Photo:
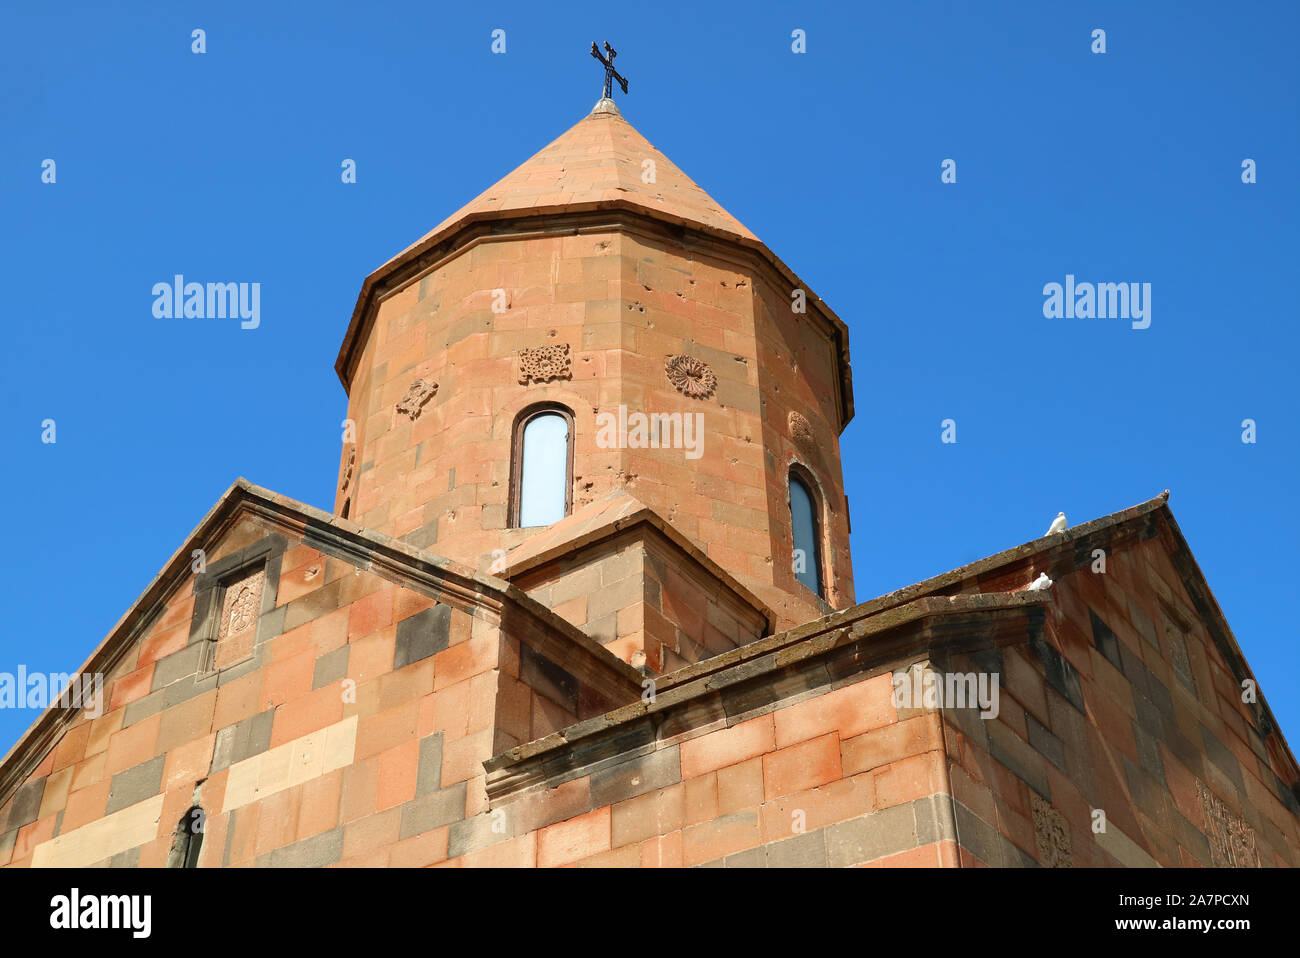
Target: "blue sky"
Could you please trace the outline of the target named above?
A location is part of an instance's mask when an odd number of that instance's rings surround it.
[[[6,505],[0,666],[65,672],[79,665],[236,476],[330,509],[346,397],[331,368],[364,276],[581,118],[597,98],[602,75],[586,48],[608,38],[631,85],[623,115],[796,270],[851,326],[857,416],[842,437],[858,598],[868,598],[1039,536],[1059,509],[1078,524],[1172,490],[1171,506],[1282,726],[1300,748],[1294,561],[1297,540],[1296,253],[1300,4],[1271,3],[680,4],[340,4],[286,4],[8,4],[0,15],[0,214],[7,345],[1,352]],[[261,283],[261,325],[155,319],[150,288],[179,272],[197,279]],[[1151,283],[1151,327],[1136,331],[1124,320],[1044,319],[1042,287],[1071,273],[1081,281]],[[8,748],[36,713],[0,710],[0,751]],[[357,161],[357,184],[339,182],[343,158]],[[940,443],[940,422],[957,421],[957,443]],[[1241,183],[1242,159],[1256,160],[1258,183]],[[192,29],[206,30],[207,53],[191,53]],[[1242,419],[1257,421],[1258,442],[1242,443]],[[939,182],[946,158],[957,161],[957,183]],[[39,441],[45,418],[56,420],[57,443]],[[792,30],[806,30],[807,53],[791,52]],[[1093,29],[1106,30],[1106,53],[1090,52]],[[43,159],[56,160],[56,183],[41,183]],[[506,53],[489,50],[495,28],[506,30]]]

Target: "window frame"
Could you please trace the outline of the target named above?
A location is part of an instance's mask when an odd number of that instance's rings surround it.
[[[829,602],[830,578],[825,557],[828,551],[823,537],[826,526],[824,513],[825,504],[820,485],[807,467],[796,461],[790,464],[787,474],[787,510],[791,517],[792,573],[796,582],[803,586],[824,602]],[[813,527],[812,533],[815,555],[811,558],[815,565],[819,590],[810,589],[793,570],[793,551],[797,549],[792,497],[792,488],[796,481],[802,486],[810,501]]]
[[[572,514],[573,504],[575,427],[573,412],[566,406],[557,402],[544,402],[529,405],[517,414],[512,430],[511,462],[509,502],[509,528],[545,528],[545,526],[525,527],[520,525],[522,501],[523,457],[524,431],[531,421],[544,415],[559,415],[565,420],[567,436],[564,519]]]

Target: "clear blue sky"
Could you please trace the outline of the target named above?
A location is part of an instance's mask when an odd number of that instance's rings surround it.
[[[3,227],[4,532],[0,670],[65,671],[77,667],[236,476],[330,509],[346,398],[331,368],[364,276],[581,118],[598,97],[601,75],[588,44],[610,39],[632,88],[620,107],[636,127],[760,237],[840,313],[852,330],[857,415],[843,437],[858,598],[868,598],[1039,536],[1059,509],[1077,524],[1172,490],[1172,507],[1292,745],[1300,749],[1300,657],[1296,644],[1297,302],[1299,4],[1282,2],[776,4],[754,3],[323,3],[8,3],[0,16],[0,216]],[[198,280],[261,282],[261,327],[153,318],[151,286],[179,272]],[[1152,283],[1152,324],[1043,318],[1043,286],[1070,273],[1085,281]],[[0,751],[17,738],[36,714],[0,709]],[[357,160],[358,184],[340,183],[342,159]],[[192,29],[207,30],[207,54],[190,53]],[[1258,421],[1258,443],[1241,443],[1241,420]],[[957,160],[957,184],[939,182],[943,159]],[[1090,53],[1092,29],[1106,29],[1107,53]],[[957,421],[957,444],[939,442],[944,418]],[[506,29],[506,54],[490,53],[492,29]],[[43,419],[57,421],[57,444],[40,443]],[[1240,182],[1245,157],[1257,160],[1258,183]],[[43,159],[55,159],[57,183],[41,184]],[[807,53],[791,53],[793,29],[806,30]]]

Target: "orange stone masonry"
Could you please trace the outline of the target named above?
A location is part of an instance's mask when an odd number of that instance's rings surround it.
[[[644,139],[612,108],[604,105],[407,251],[414,267],[389,278],[392,262],[378,272],[388,283],[381,297],[367,292],[380,281],[371,276],[340,359],[358,451],[355,482],[345,481],[351,452],[345,450],[336,505],[362,524],[486,571],[498,550],[511,551],[537,530],[508,528],[511,446],[516,415],[536,402],[558,402],[572,410],[575,420],[574,511],[615,490],[625,490],[663,517],[778,612],[778,624],[792,625],[853,601],[847,518],[837,440],[851,413],[846,330],[751,234]],[[787,482],[790,464],[798,461],[815,477],[824,505],[823,545],[829,581],[827,606],[794,579]],[[596,416],[629,411],[702,416],[701,456],[688,459],[682,449],[600,448]],[[552,344],[569,347],[571,378],[521,384],[519,352]],[[716,383],[707,398],[690,398],[665,375],[665,358],[684,354],[707,364]],[[438,382],[438,392],[414,421],[395,408],[416,379]],[[791,411],[806,417],[816,442],[797,446],[789,426]],[[792,290],[804,291],[807,312],[795,312]],[[655,179],[643,181],[648,162]]]
[[[103,680],[103,700],[48,708],[0,763],[0,866],[181,867],[194,849],[182,823],[196,806],[205,816],[196,867],[684,867],[1293,866],[1300,862],[1300,769],[1168,505],[1168,494],[855,605],[838,437],[853,414],[846,327],[763,244],[648,143],[604,100],[572,129],[365,280],[337,364],[354,428],[341,449],[337,498],[330,513],[237,479],[79,669]],[[563,404],[573,415],[572,511],[546,528],[510,528],[516,418],[537,403]],[[821,502],[826,597],[817,596],[794,577],[788,482],[792,466],[809,477]],[[621,410],[701,416],[701,452],[599,441],[598,417]],[[1045,591],[1026,588],[1045,572],[1055,583]]]

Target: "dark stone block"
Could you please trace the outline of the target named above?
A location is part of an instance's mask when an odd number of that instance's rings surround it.
[[[281,606],[259,615],[255,643],[258,647],[286,632],[287,611],[288,606]],[[274,602],[274,593],[269,593],[272,597]],[[267,589],[271,587],[268,582]]]
[[[1081,712],[1085,711],[1080,679],[1077,672],[1064,657],[1040,637],[1034,637],[1030,643],[1036,656],[1044,667],[1047,681],[1054,688],[1072,705]]]
[[[161,755],[117,774],[112,777],[106,809],[107,815],[157,795],[161,786],[165,755]]]
[[[231,850],[236,829],[239,810],[234,808],[230,813],[227,825],[226,838],[222,856],[222,867],[229,867]]]
[[[440,789],[443,739],[443,733],[439,731],[422,739],[419,744],[419,751],[416,796],[421,796]]]
[[[1207,757],[1216,766],[1231,780],[1238,790],[1244,792],[1244,784],[1240,767],[1236,758],[1232,751],[1207,728],[1202,725],[1201,730]]]
[[[155,662],[151,689],[156,690],[164,688],[173,682],[196,675],[201,665],[204,649],[202,643],[194,643]]]
[[[417,549],[427,549],[438,541],[438,521],[434,520],[423,525],[401,537],[401,541]]]
[[[769,684],[759,681],[726,687],[720,691],[723,708],[730,720],[773,705],[780,699],[777,691]]]
[[[294,868],[323,867],[339,861],[342,852],[344,828],[340,826],[332,830],[272,851],[259,857],[256,861],[257,867]]]
[[[268,710],[249,717],[234,725],[221,729],[217,735],[211,769],[211,774],[268,750],[275,709]]]
[[[1185,767],[1199,778],[1204,778],[1204,762],[1205,758],[1203,749],[1196,746],[1183,735],[1175,724],[1169,722],[1166,726],[1163,740],[1166,746]]]
[[[282,625],[283,631],[288,631],[338,609],[340,605],[340,593],[344,579],[336,579],[291,602],[284,606],[285,616]]]
[[[1064,772],[1068,771],[1066,763],[1064,746],[1060,740],[1030,714],[1026,712],[1027,729],[1029,744],[1037,751],[1046,757],[1059,769]]]
[[[408,618],[398,623],[396,637],[394,667],[395,671],[449,648],[452,607],[440,604]]]
[[[646,793],[681,782],[680,752],[678,746],[672,747],[608,767],[592,773],[590,781],[591,805],[596,808],[633,798]]]
[[[448,788],[439,790],[417,798],[402,805],[399,838],[404,839],[465,819],[467,783],[462,782]]]
[[[960,845],[965,848],[981,861],[992,867],[1039,867],[1037,862],[1000,834],[997,829],[985,822],[959,802],[953,802]]]
[[[217,688],[218,678],[218,673],[210,673],[201,677],[197,675],[191,679],[185,679],[172,683],[162,690],[162,708],[166,709]],[[151,696],[159,694],[155,691]]]
[[[235,761],[241,761],[269,750],[274,716],[274,707],[245,719],[242,724],[246,724],[248,730],[243,753]]]
[[[18,789],[14,796],[8,820],[5,827],[9,830],[14,830],[37,820],[42,799],[47,779],[43,777],[25,784]]]
[[[510,825],[508,809],[499,809],[503,814],[494,814],[490,812],[452,823],[449,828],[448,849],[448,858],[454,858],[482,849],[509,839],[513,834]]]
[[[1132,697],[1136,713],[1135,724],[1157,739],[1163,737],[1165,724],[1159,710],[1144,693],[1132,688]]]
[[[137,868],[142,845],[137,847],[121,852],[111,858],[109,862],[109,868]]]
[[[1125,755],[1121,755],[1122,763],[1131,796],[1135,804],[1153,820],[1163,825],[1169,821],[1169,793],[1163,783],[1158,783],[1139,766],[1135,764]]]
[[[1176,722],[1177,718],[1171,693],[1167,686],[1143,665],[1146,676],[1146,690],[1152,701],[1167,722]]]
[[[197,582],[200,577],[196,577],[195,598],[191,621],[188,645],[216,637],[215,621],[218,614],[217,602],[218,590],[212,587],[200,589]],[[215,586],[215,580],[211,580],[208,586]]]
[[[915,813],[911,804],[903,804],[831,825],[823,829],[828,863],[829,867],[847,867],[911,849],[917,846]]]
[[[167,694],[167,689],[158,689],[139,699],[126,705],[123,711],[123,717],[122,728],[128,728],[143,720],[156,714],[163,709]]]
[[[326,654],[317,659],[314,668],[312,689],[316,690],[342,680],[346,676],[350,650],[350,646],[346,644]]]
[[[768,867],[781,868],[826,868],[828,863],[824,829],[818,829],[793,838],[782,840],[766,846]],[[732,864],[731,859],[737,856],[729,856],[726,862],[726,867],[739,867]]]
[[[1045,769],[1041,766],[1042,757],[1021,740],[1007,726],[995,721],[987,723],[989,750],[992,756],[1044,798],[1050,800],[1050,788]]]
[[[1163,765],[1158,745],[1158,738],[1141,726],[1138,722],[1134,719],[1133,728],[1140,765],[1146,772],[1162,785],[1166,782]]]
[[[754,848],[727,856],[723,861],[724,867],[731,868],[762,868],[767,867],[766,847],[762,846]],[[823,861],[825,853],[824,842],[823,843]]]
[[[1180,845],[1190,850],[1195,859],[1203,865],[1208,867],[1211,863],[1211,855],[1208,840],[1205,835],[1188,820],[1175,808],[1172,814],[1175,833],[1175,837]]]
[[[571,714],[578,715],[578,682],[571,674],[532,649],[526,643],[520,643],[520,681],[529,686],[533,691],[550,699]]]
[[[1089,608],[1089,613],[1095,646],[1113,665],[1123,673],[1124,669],[1119,640],[1112,631],[1096,614],[1093,610]]]

